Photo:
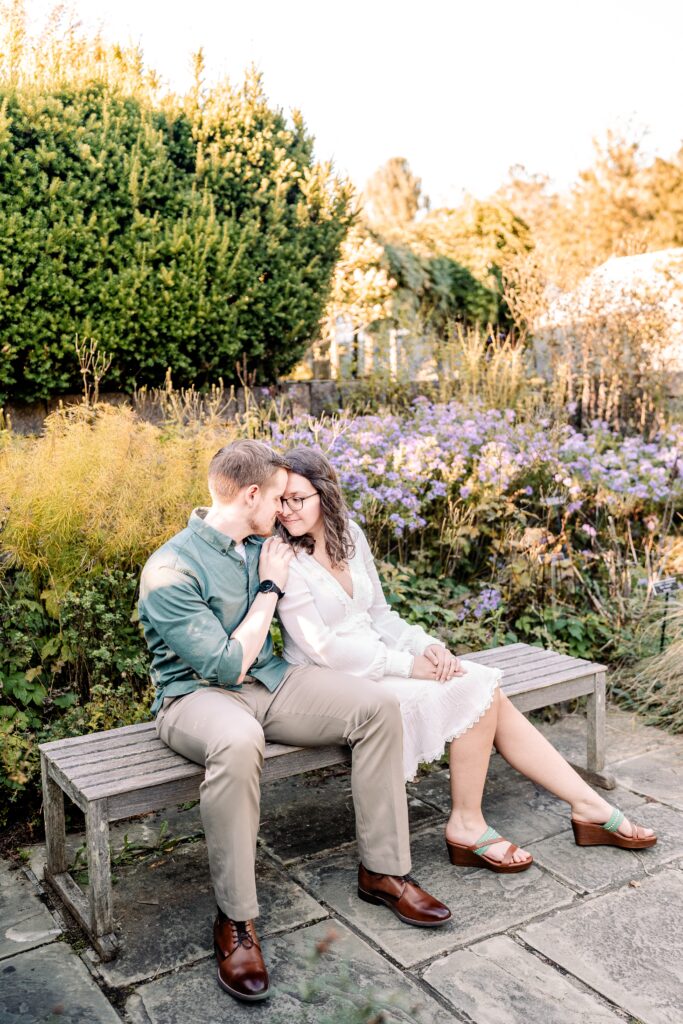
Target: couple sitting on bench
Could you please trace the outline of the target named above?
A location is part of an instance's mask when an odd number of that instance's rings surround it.
[[[252,919],[259,915],[254,870],[265,740],[298,746],[349,745],[352,751],[352,787],[359,854],[358,896],[371,904],[384,905],[409,926],[440,927],[451,921],[451,911],[409,875],[411,867],[405,782],[415,775],[419,762],[439,758],[449,742],[452,809],[445,830],[446,852],[455,866],[478,865],[497,872],[520,872],[532,865],[532,856],[498,834],[482,817],[481,801],[492,744],[513,767],[571,805],[571,819],[577,845],[609,844],[637,850],[657,842],[651,830],[630,823],[591,788],[499,690],[500,670],[458,659],[439,641],[401,619],[386,603],[367,540],[359,526],[350,520],[336,475],[328,460],[316,450],[298,447],[281,457],[260,441],[242,440],[220,449],[210,463],[208,482],[212,505],[192,511],[187,527],[158,549],[148,560],[141,579],[140,617],[152,656],[157,734],[169,747],[206,768],[199,800],[218,912],[213,929],[219,984],[235,998],[254,1002],[269,995],[269,980]],[[269,630],[276,613],[284,636],[284,660],[274,654]]]

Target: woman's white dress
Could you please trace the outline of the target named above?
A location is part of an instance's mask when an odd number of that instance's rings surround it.
[[[462,659],[466,674],[443,683],[410,677],[414,655],[421,655],[429,645],[443,643],[429,635],[420,627],[406,623],[387,603],[366,537],[358,525],[351,522],[351,531],[357,551],[348,563],[354,592],[349,597],[339,581],[310,555],[299,551],[292,560],[285,595],[278,603],[278,615],[282,627],[285,660],[295,665],[316,664],[363,677],[388,688],[399,698],[404,730],[404,772],[406,781],[413,779],[420,763],[433,761],[442,756],[446,742],[460,736],[479,720],[491,704],[502,672]]]

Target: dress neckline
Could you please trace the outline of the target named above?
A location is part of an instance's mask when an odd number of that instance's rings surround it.
[[[313,554],[309,554],[309,557],[321,573],[325,573],[325,578],[332,580],[337,587],[348,601],[352,603],[356,597],[357,585],[353,572],[352,563],[350,558],[347,564],[351,578],[352,592],[350,595],[341,582],[321,563],[317,560]]]

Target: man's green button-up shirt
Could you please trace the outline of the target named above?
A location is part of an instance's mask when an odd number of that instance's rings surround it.
[[[151,676],[157,690],[152,712],[157,713],[165,697],[183,695],[207,685],[239,690],[243,655],[241,643],[230,635],[245,617],[258,591],[259,584],[258,565],[263,537],[249,536],[245,539],[246,563],[235,549],[235,541],[204,522],[207,509],[199,508],[192,512],[187,527],[153,553],[143,568],[140,587],[139,616],[152,657]],[[248,674],[261,682],[271,691],[277,689],[290,665],[273,653],[272,639],[268,634],[256,660],[248,669]]]

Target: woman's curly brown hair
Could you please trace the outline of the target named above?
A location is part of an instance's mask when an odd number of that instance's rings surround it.
[[[336,472],[329,461],[320,451],[302,446],[288,451],[284,457],[290,471],[309,480],[319,494],[325,534],[325,546],[333,567],[349,561],[355,554],[355,547],[349,527],[349,515]],[[278,522],[276,529],[280,536],[297,550],[303,550],[312,555],[316,546],[310,533],[299,537],[291,536],[282,522]]]

